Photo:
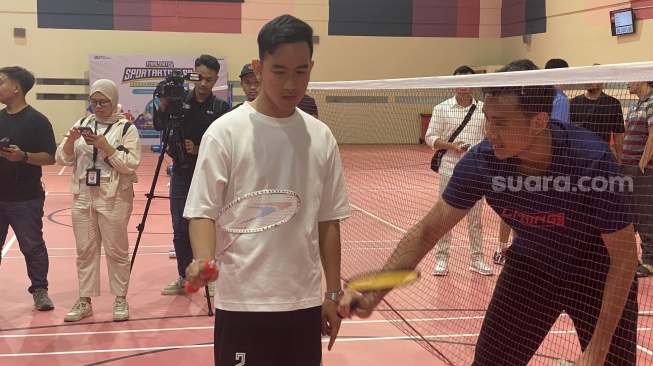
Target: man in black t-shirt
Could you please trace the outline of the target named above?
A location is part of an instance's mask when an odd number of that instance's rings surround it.
[[[48,118],[26,103],[25,94],[34,86],[35,78],[31,73],[22,67],[0,67],[0,103],[5,104],[6,108],[0,111],[0,139],[7,141],[0,150],[0,252],[4,245],[10,225],[13,230],[21,251],[24,255],[31,285],[28,290],[33,296],[35,308],[41,311],[52,310],[54,306],[48,295],[48,284],[47,277],[49,266],[49,258],[42,231],[43,224],[42,220],[45,195],[41,182],[42,166],[55,164],[54,155],[57,147],[52,127]]]
[[[188,227],[189,221],[183,218],[183,213],[202,137],[209,126],[217,119],[229,110],[229,103],[215,96],[212,91],[217,80],[220,67],[219,61],[213,56],[207,55],[201,55],[195,62],[195,71],[201,75],[200,81],[194,81],[194,89],[188,90],[184,93],[181,120],[183,137],[173,134],[170,138],[170,145],[168,151],[173,160],[172,171],[170,177],[170,207],[173,230],[173,243],[177,262],[178,278],[160,291],[162,295],[168,295],[185,294],[185,270],[192,261],[193,255],[190,243]],[[169,114],[164,113],[168,102],[162,98],[160,108],[156,108],[154,112],[154,126],[165,127],[169,122]],[[187,150],[183,152],[177,151],[176,142],[177,138],[185,139],[181,145]],[[185,169],[180,160],[187,158]],[[214,287],[209,285],[210,292]]]
[[[586,93],[573,98],[570,102],[570,122],[575,125],[583,127],[595,133],[609,144],[613,134],[614,142],[614,151],[619,165],[621,162],[623,139],[623,135],[625,132],[623,113],[621,103],[615,98],[604,93],[602,84],[586,84]]]

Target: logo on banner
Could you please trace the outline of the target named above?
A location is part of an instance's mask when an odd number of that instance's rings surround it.
[[[145,61],[145,67],[125,67],[123,73],[122,82],[123,84],[153,80],[159,81],[167,77],[175,70],[181,70],[184,75],[194,71],[192,68],[175,68],[174,61]],[[131,86],[146,86],[137,84]]]

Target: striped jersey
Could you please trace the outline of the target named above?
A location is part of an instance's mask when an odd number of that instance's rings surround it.
[[[643,100],[634,102],[629,108],[626,119],[626,131],[624,135],[623,147],[622,164],[633,166],[638,166],[646,145],[647,140],[649,136],[649,129],[653,124],[653,92],[649,92]],[[653,157],[647,164],[647,169],[653,169]]]

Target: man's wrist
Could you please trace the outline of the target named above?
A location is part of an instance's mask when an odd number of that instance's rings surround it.
[[[23,163],[27,163],[27,162],[29,158],[28,154],[27,152],[23,152],[23,156],[21,160]]]

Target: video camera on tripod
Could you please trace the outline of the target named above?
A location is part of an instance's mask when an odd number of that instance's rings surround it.
[[[183,100],[185,91],[184,81],[201,81],[201,74],[193,72],[188,73],[184,75],[182,70],[177,69],[172,71],[170,75],[160,82],[154,90],[153,96],[158,98],[165,99],[167,103],[165,113],[171,116],[180,117],[182,113]],[[155,123],[154,128],[159,131],[165,130],[166,126],[159,126]]]
[[[163,136],[163,140],[162,153],[166,152],[173,157],[181,170],[187,185],[190,185],[192,173],[191,163],[187,154],[185,144],[185,137],[183,127],[183,108],[186,92],[185,81],[201,81],[201,74],[193,72],[189,72],[185,74],[180,69],[175,69],[167,76],[165,80],[161,81],[154,90],[153,97],[157,98],[165,99],[165,104],[161,101],[161,109],[154,109],[153,127],[158,131],[164,131]]]
[[[200,73],[190,72],[184,74],[182,70],[174,69],[165,79],[158,83],[153,93],[153,97],[162,99],[160,107],[152,101],[152,113],[154,129],[158,131],[163,131],[160,152],[150,190],[146,195],[147,199],[143,216],[141,222],[137,227],[138,235],[132,255],[130,271],[133,267],[141,237],[143,233],[147,216],[153,198],[164,198],[172,200],[185,199],[185,196],[169,197],[155,196],[155,189],[163,161],[166,153],[172,157],[179,170],[187,188],[190,186],[194,161],[189,155],[185,144],[186,138],[184,132],[184,117],[183,113],[185,100],[188,96],[186,92],[185,81],[197,82],[203,78]],[[208,288],[205,285],[205,293],[207,300],[209,317],[214,315]]]

